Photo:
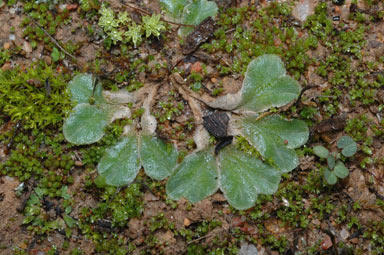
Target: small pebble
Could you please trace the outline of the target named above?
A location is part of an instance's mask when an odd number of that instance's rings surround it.
[[[325,235],[323,242],[322,240],[321,246],[322,250],[328,250],[333,245],[331,239],[329,235]]]
[[[207,66],[206,70],[206,74],[209,76],[210,75],[214,72],[214,70],[211,66]]]
[[[257,255],[258,253],[258,251],[255,245],[254,244],[242,243],[238,255]]]
[[[30,53],[32,52],[32,48],[30,44],[26,41],[24,41],[23,44],[22,48],[26,53]]]
[[[201,62],[198,61],[194,63],[191,68],[191,72],[200,73],[201,73],[202,69],[202,67]]]
[[[309,16],[313,14],[314,13],[315,3],[314,1],[310,0],[304,0],[296,3],[296,4],[292,10],[292,16],[297,20],[301,22],[304,22],[307,18]]]
[[[76,4],[67,4],[66,9],[69,11],[76,10],[78,7],[78,5]]]
[[[11,44],[8,42],[6,42],[6,44],[5,42],[3,46],[4,50],[8,50],[10,48]]]
[[[350,234],[346,229],[342,229],[342,232],[341,230],[340,235],[343,240],[347,240],[347,239],[350,235]]]
[[[320,226],[321,224],[321,223],[318,219],[314,219],[313,221],[312,219],[312,224],[314,224],[316,226]]]
[[[224,208],[223,211],[223,213],[227,215],[231,213],[231,209],[229,208]]]
[[[375,114],[379,112],[379,108],[377,106],[373,105],[369,107],[370,111]]]
[[[190,226],[191,222],[188,218],[184,218],[184,222],[183,223],[185,227],[186,227]]]
[[[11,64],[8,62],[4,64],[1,68],[1,70],[6,71],[6,70],[10,70],[11,68]]]
[[[49,56],[45,55],[44,57],[43,55],[43,59],[47,65],[51,65],[52,63],[52,58]]]
[[[14,14],[16,13],[16,8],[13,8],[13,7],[9,9],[9,13],[13,15]]]
[[[77,167],[83,166],[83,163],[80,161],[75,161],[75,166],[79,166]]]
[[[232,218],[232,225],[235,227],[240,227],[244,226],[245,222],[244,219],[238,216],[236,216]]]
[[[67,8],[67,4],[60,4],[59,6],[59,10],[62,11],[66,10]]]
[[[331,19],[334,21],[340,21],[340,16],[335,16]]]

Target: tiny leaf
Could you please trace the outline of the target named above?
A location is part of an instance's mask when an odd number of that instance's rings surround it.
[[[343,162],[339,160],[338,160],[335,165],[334,170],[335,175],[340,178],[344,178],[348,176],[349,175],[349,171],[348,168],[346,168]]]
[[[166,27],[164,26],[164,22],[159,19],[161,19],[161,15],[153,15],[149,16],[142,16],[142,20],[143,28],[146,32],[146,36],[147,38],[153,35],[157,37],[159,36],[161,31],[166,30]]]
[[[327,162],[328,166],[331,170],[334,168],[335,164],[335,156],[331,154],[329,154],[327,158]]]
[[[66,214],[65,215],[64,213],[63,218],[66,224],[69,228],[71,228],[76,224],[76,220],[75,220],[71,217]]]
[[[195,0],[184,7],[184,8],[181,19],[182,23],[192,25],[198,25],[204,20],[209,17],[210,17],[214,18],[218,12],[218,8],[217,4],[213,1],[201,0]],[[185,36],[190,33],[193,29],[194,28],[184,26],[180,28],[179,33],[181,36]]]
[[[57,62],[62,59],[62,57],[61,59],[62,55],[59,50],[55,47],[54,47],[51,54],[52,60],[53,62]]]
[[[95,91],[93,92],[94,88],[94,79],[91,74],[80,74],[76,76],[69,82],[68,86],[69,90],[71,93],[71,100],[78,103],[78,104],[83,103],[88,103],[90,98],[92,97],[92,92],[94,95],[96,103],[104,103],[104,99],[102,95],[102,87],[100,83],[96,84]]]
[[[307,126],[303,121],[298,120],[288,121],[283,119],[277,115],[274,115],[265,117],[259,120],[253,117],[248,117],[243,119],[242,124],[243,128],[242,133],[261,154],[261,155],[267,159],[272,159],[278,168],[284,172],[288,172],[294,169],[299,163],[295,150],[293,149],[306,143],[309,133]]]
[[[342,149],[342,152],[341,152],[345,157],[349,157],[353,156],[356,153],[357,149],[357,145],[355,141],[349,136],[343,136],[338,140],[337,144],[338,148]]]
[[[325,168],[324,172],[324,176],[328,184],[333,185],[337,182],[337,177],[334,172],[335,171],[330,171],[330,169],[329,168]]]
[[[142,136],[141,139],[140,154],[140,158],[146,174],[152,178],[157,180],[161,180],[169,176],[175,168],[177,161],[178,154],[176,148],[170,144],[166,144],[161,140],[157,138],[149,136]]]
[[[327,158],[329,154],[328,148],[327,150],[324,146],[320,145],[318,145],[313,147],[313,151],[315,155],[321,158]]]
[[[255,203],[258,194],[273,194],[277,190],[281,177],[280,171],[270,166],[265,164],[257,158],[250,156],[239,150],[235,150],[233,146],[228,146],[220,152],[219,157],[221,169],[221,182],[220,187],[228,201],[232,206],[239,210],[244,210],[252,207]]]
[[[138,152],[138,140],[136,136],[125,136],[121,140],[111,147],[107,149],[105,153],[98,164],[97,169],[100,175],[105,178],[105,180],[108,185],[119,186],[128,184],[132,182],[135,178],[137,174],[141,167]]]
[[[176,167],[174,175],[172,175],[168,181],[166,188],[168,196],[172,199],[178,200],[183,197],[194,203],[199,201],[216,192],[218,187],[218,177],[216,163],[215,159],[209,150],[203,150],[186,156],[184,160],[180,165]]]
[[[109,112],[95,105],[91,105],[82,103],[84,104],[79,104],[75,107],[70,115],[65,121],[63,127],[63,132],[66,140],[70,142],[78,145],[85,144],[90,144],[96,142],[101,139],[104,134],[104,130],[109,121]]]
[[[248,66],[242,88],[242,100],[240,104],[242,109],[257,112],[264,111],[272,107],[279,107],[287,104],[300,95],[301,88],[298,82],[292,78],[286,75],[286,72],[283,63],[279,57],[275,55],[265,54],[252,61]]]

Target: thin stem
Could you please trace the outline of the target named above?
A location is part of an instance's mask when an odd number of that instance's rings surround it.
[[[210,233],[206,235],[193,240],[188,242],[187,244],[191,244],[197,242],[201,240],[209,237],[213,235],[214,234]]]

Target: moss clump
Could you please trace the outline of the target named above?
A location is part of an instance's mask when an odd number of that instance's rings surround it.
[[[67,83],[67,76],[61,74],[57,74],[56,70],[51,67],[44,64],[36,64],[24,71],[19,68],[3,71],[0,70],[0,111],[15,121],[21,121],[25,129],[41,129],[46,127],[59,125],[63,120],[71,108],[69,97],[66,91]]]
[[[143,210],[143,202],[142,195],[139,184],[133,184],[128,187],[118,190],[113,187],[106,187],[100,195],[102,201],[94,208],[90,208],[86,207],[81,209],[81,214],[79,224],[80,231],[95,243],[95,252],[98,254],[129,254],[134,251],[135,247],[134,245],[126,242],[126,238],[122,232],[123,229],[126,228],[130,218],[139,217]]]
[[[71,152],[67,150],[62,133],[54,136],[53,132],[46,131],[44,132],[36,130],[30,132],[20,129],[14,138],[9,158],[0,164],[0,174],[5,175],[18,177],[20,181],[26,181],[32,177],[39,178],[45,175],[47,170],[54,170],[58,173],[61,172],[67,176],[74,163],[71,156]],[[14,130],[10,131],[0,135],[0,140],[9,142],[9,141],[13,135]],[[69,177],[65,177],[66,181]]]
[[[23,36],[29,40],[31,44],[32,48],[36,48],[38,43],[39,42],[43,42],[52,47],[54,46],[50,41],[50,37],[47,37],[43,29],[53,37],[56,33],[56,29],[62,25],[62,23],[67,21],[69,17],[69,11],[65,9],[57,13],[57,6],[53,2],[55,1],[27,1],[24,5],[24,13],[27,14],[20,24],[21,27],[25,28],[23,31]],[[38,24],[38,26],[32,24],[32,20]]]
[[[103,202],[99,203],[96,208],[86,208],[83,209],[83,215],[87,214],[87,212],[91,209],[91,213],[90,217],[83,218],[83,223],[90,222],[95,222],[104,220],[108,220],[110,224],[110,228],[121,227],[126,227],[130,218],[139,217],[143,209],[143,205],[142,194],[140,191],[140,185],[136,184],[129,185],[129,187],[119,190],[113,187],[106,187],[104,191],[101,195]]]

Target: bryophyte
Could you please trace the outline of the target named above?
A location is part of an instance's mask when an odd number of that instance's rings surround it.
[[[352,157],[356,153],[357,149],[357,145],[355,141],[351,137],[347,136],[342,136],[337,143],[337,147],[341,150],[341,154],[337,152],[330,152],[328,149],[321,145],[314,146],[313,149],[314,154],[321,158],[326,159],[327,163],[327,167],[323,167],[324,177],[328,184],[332,185],[336,184],[338,178],[343,179],[349,175],[349,171],[343,162],[341,155],[345,157]]]
[[[162,180],[170,176],[166,188],[169,198],[177,200],[183,197],[194,203],[221,190],[231,205],[238,209],[247,209],[255,204],[258,194],[273,194],[277,190],[282,174],[289,172],[298,166],[299,160],[294,149],[306,144],[309,133],[308,128],[304,121],[286,119],[275,113],[265,112],[269,109],[283,106],[298,98],[301,88],[297,81],[287,75],[283,63],[277,55],[262,55],[249,64],[241,90],[235,94],[230,94],[210,100],[203,96],[200,100],[212,108],[220,109],[228,114],[228,132],[225,136],[243,136],[261,154],[260,159],[236,148],[236,145],[229,145],[214,154],[214,147],[209,144],[209,134],[202,124],[197,125],[194,138],[197,149],[191,154],[186,156],[182,162],[177,163],[178,153],[176,148],[155,137],[157,123],[150,110],[154,96],[157,90],[157,85],[145,86],[132,94],[125,91],[111,92],[102,92],[101,85],[96,85],[95,94],[95,103],[92,105],[87,102],[92,94],[92,76],[86,74],[76,76],[69,85],[72,95],[72,100],[79,102],[63,126],[64,134],[68,141],[78,144],[90,144],[102,138],[105,126],[116,118],[115,114],[123,109],[129,114],[117,116],[125,118],[130,117],[130,111],[124,104],[141,102],[144,110],[139,123],[135,121],[126,128],[126,132],[118,142],[107,150],[97,167],[99,173],[109,185],[122,186],[133,182],[139,170],[143,167],[146,174],[157,180]],[[194,92],[186,87],[179,90],[191,93],[189,104],[195,111],[199,108],[197,101],[191,100]]]
[[[41,62],[35,64],[23,72],[20,68],[16,68],[8,70],[0,70],[0,111],[4,113],[14,121],[22,121],[24,129],[32,129],[50,127],[61,124],[67,113],[71,108],[68,94],[61,92],[65,89],[67,82],[67,76],[60,74],[55,74],[55,69]],[[50,84],[49,89],[49,96],[45,84],[47,78]]]
[[[165,23],[159,19],[162,17],[159,15],[150,15],[142,16],[142,24],[136,24],[129,16],[128,12],[121,12],[116,15],[112,9],[102,5],[99,11],[101,15],[98,23],[100,27],[102,27],[107,36],[111,39],[114,44],[118,42],[124,42],[122,43],[132,42],[136,48],[142,41],[142,37],[144,36],[147,38],[153,35],[154,36],[159,37],[161,32],[166,30]]]

